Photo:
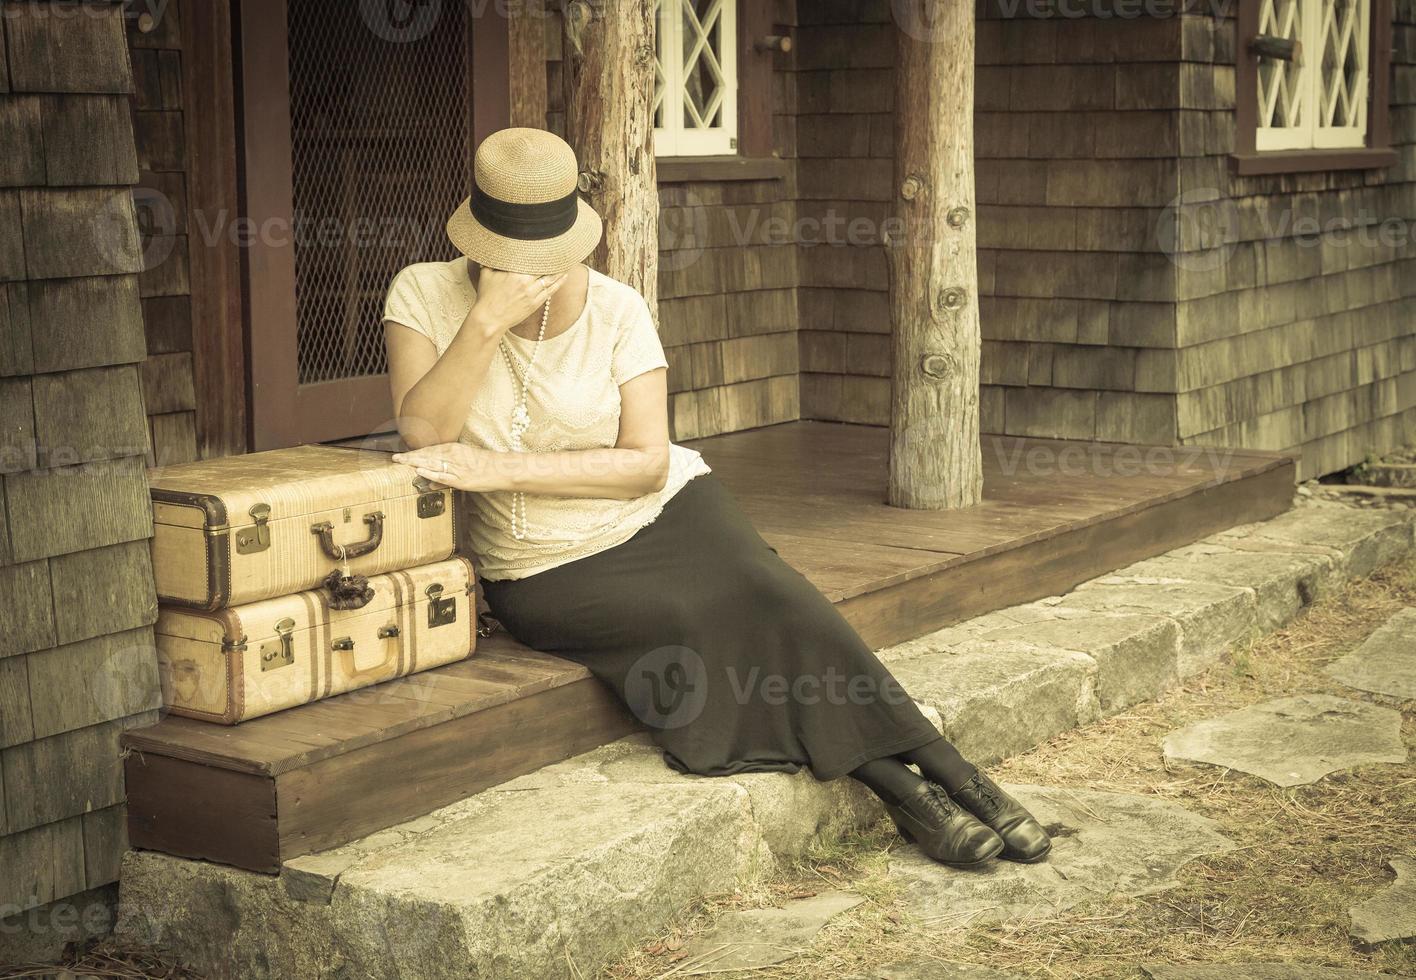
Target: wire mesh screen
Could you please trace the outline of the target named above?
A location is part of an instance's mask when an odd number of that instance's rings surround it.
[[[378,23],[369,14],[384,4],[291,2],[288,24],[299,383],[306,384],[386,373],[381,317],[384,294],[396,271],[410,262],[451,259],[456,253],[442,232],[448,211],[464,198],[470,186],[470,47],[465,3],[423,4],[433,18],[412,24]]]

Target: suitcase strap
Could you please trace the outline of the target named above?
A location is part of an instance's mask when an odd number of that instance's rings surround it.
[[[477,616],[478,625],[476,631],[479,638],[488,638],[502,626],[488,612],[478,611]]]

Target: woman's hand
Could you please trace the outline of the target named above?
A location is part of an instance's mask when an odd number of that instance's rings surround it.
[[[463,491],[482,492],[506,489],[507,474],[500,471],[506,468],[498,464],[503,454],[470,446],[460,442],[451,442],[393,455],[392,462],[413,466],[420,476],[431,481]]]
[[[527,319],[547,302],[570,272],[536,276],[480,267],[476,286],[477,298],[468,316],[470,320],[475,320],[489,336],[497,337]]]

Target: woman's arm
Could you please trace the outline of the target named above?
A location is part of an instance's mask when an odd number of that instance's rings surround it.
[[[384,322],[395,416],[400,434],[409,447],[420,448],[454,441],[459,437],[478,386],[482,383],[502,335],[546,302],[566,275],[536,277],[481,268],[478,277],[477,299],[449,347],[440,358],[432,341],[413,329],[389,319]]]
[[[443,356],[439,357],[432,341],[414,330],[391,320],[385,320],[385,338],[389,361],[394,408],[399,432],[406,444],[415,448],[442,443],[457,438],[465,422],[473,394],[481,383],[496,351],[500,334],[492,335],[470,315]]]
[[[420,476],[457,489],[476,492],[513,490],[562,496],[632,498],[664,488],[669,468],[666,369],[658,368],[640,374],[620,384],[621,410],[619,433],[614,448],[542,453],[493,452],[453,442],[394,455],[393,461],[415,466]]]

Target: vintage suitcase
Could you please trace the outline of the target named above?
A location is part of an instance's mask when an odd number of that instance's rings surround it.
[[[331,609],[329,592],[318,589],[215,611],[161,606],[156,631],[159,671],[165,706],[174,713],[228,725],[465,658],[476,648],[476,623],[472,568],[464,558],[455,558],[369,578],[373,599],[359,609]]]
[[[154,522],[152,555],[159,601],[200,609],[213,610],[314,588],[340,564],[342,554],[352,574],[368,576],[445,559],[454,553],[455,532],[451,490],[420,479],[412,467],[391,463],[387,453],[312,445],[158,468],[149,472]]]

